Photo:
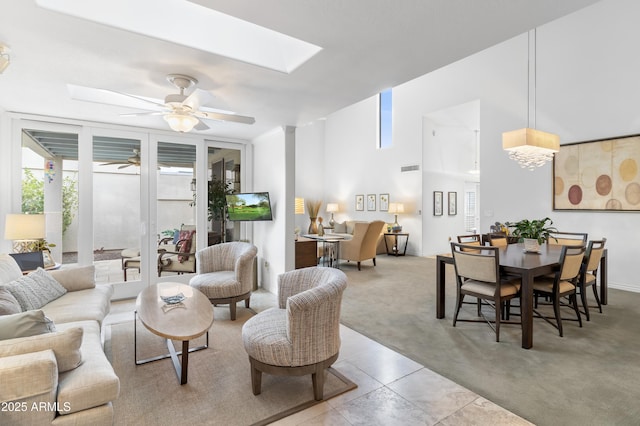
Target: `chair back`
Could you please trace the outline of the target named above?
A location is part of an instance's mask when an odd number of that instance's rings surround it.
[[[476,248],[472,245],[468,245],[452,242],[451,245],[456,274],[461,285],[461,278],[491,283],[497,283],[499,280],[499,247],[484,247],[480,250]]]
[[[502,233],[489,233],[487,235],[489,243],[490,246],[501,247],[506,247],[508,243],[507,239],[506,234]]]
[[[560,281],[574,281],[579,276],[581,269],[586,249],[584,245],[580,246],[571,246],[563,245],[559,261],[561,268],[557,275]]]
[[[550,245],[576,246],[586,245],[588,236],[588,234],[586,233],[566,232],[552,232],[547,242]]]
[[[361,250],[361,257],[365,259],[374,258],[376,257],[377,245],[381,232],[385,226],[385,222],[377,220],[379,221],[373,221],[370,223],[362,243]]]
[[[287,334],[293,350],[292,359],[292,366],[307,365],[321,361],[338,353],[340,346],[340,315],[342,295],[347,285],[347,277],[343,272],[335,268],[311,267],[286,272],[278,276],[279,297],[279,306],[287,310]]]
[[[602,256],[604,251],[604,247],[606,242],[606,238],[602,238],[602,240],[593,240],[589,242],[586,250],[584,263],[585,265],[585,272],[597,271]]]
[[[467,246],[481,246],[481,236],[478,234],[471,234],[469,235],[461,235],[457,236],[458,243],[463,244]],[[477,252],[479,251],[475,248],[464,247],[462,251]]]

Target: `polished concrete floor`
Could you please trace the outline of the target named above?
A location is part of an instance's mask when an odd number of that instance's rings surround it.
[[[332,366],[359,386],[355,389],[276,422],[275,425],[395,425],[531,425],[527,421],[447,379],[400,354],[346,327],[341,325],[342,343],[339,360]],[[133,318],[134,300],[113,301],[111,312],[105,321],[105,325]],[[259,311],[276,305],[276,296],[261,289],[252,295],[251,302],[252,308]],[[109,273],[102,276],[108,280]],[[118,271],[113,271],[114,280]]]

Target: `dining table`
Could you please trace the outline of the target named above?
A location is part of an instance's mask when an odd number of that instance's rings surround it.
[[[535,278],[557,271],[560,266],[559,262],[562,246],[558,245],[541,244],[539,252],[526,252],[522,243],[516,244],[510,244],[499,249],[499,262],[502,272],[511,275],[517,275],[521,277],[521,298],[520,302],[522,338],[521,344],[522,348],[529,349],[533,346],[533,284]],[[445,301],[446,273],[445,268],[447,264],[454,264],[453,256],[449,253],[436,256],[436,318],[441,319],[445,317]],[[599,271],[601,304],[607,305],[607,253],[606,248],[600,262]]]

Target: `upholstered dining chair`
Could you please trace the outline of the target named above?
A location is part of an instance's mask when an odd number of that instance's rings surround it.
[[[520,283],[519,279],[511,280],[506,280],[502,278],[499,265],[499,247],[483,247],[480,251],[472,246],[451,242],[457,285],[457,295],[456,310],[453,321],[454,328],[458,321],[471,322],[486,322],[494,329],[496,337],[498,343],[501,323],[514,323],[500,320],[505,309],[505,319],[509,319],[510,300],[520,296]],[[467,295],[477,298],[477,315],[484,320],[468,319],[459,319],[460,310]],[[495,310],[495,317],[492,321],[483,315],[481,300],[488,301]]]
[[[477,234],[471,234],[467,235],[461,235],[457,236],[458,243],[463,244],[469,246],[481,246],[482,242],[481,235]],[[472,248],[466,248],[462,251],[477,251],[476,249]]]
[[[561,338],[563,334],[562,318],[560,310],[561,303],[560,302],[561,298],[568,297],[571,304],[574,310],[580,327],[582,327],[582,322],[577,302],[576,291],[582,267],[585,251],[585,245],[579,246],[563,245],[559,259],[560,269],[552,276],[541,276],[534,279],[533,285],[535,305],[534,312],[536,316],[543,319],[554,327],[558,329]],[[553,305],[554,317],[550,317],[543,315],[537,310],[538,306],[538,295],[549,296]],[[555,318],[555,323],[550,320]]]
[[[559,245],[576,246],[587,245],[588,233],[568,232],[560,232],[559,231],[550,233],[550,236],[547,242],[550,245]]]
[[[323,267],[310,267],[285,272],[278,277],[278,307],[268,309],[249,319],[242,327],[242,339],[250,360],[252,385],[254,395],[260,394],[262,374],[297,376],[311,374],[315,400],[322,400],[325,369],[331,366],[337,359],[341,343],[339,331],[342,294],[347,285],[346,275],[338,269]]]
[[[490,246],[501,247],[505,247],[507,246],[508,242],[506,234],[502,233],[488,233],[487,236],[489,243]]]
[[[250,297],[253,289],[254,275],[254,263],[257,253],[257,248],[252,244],[244,242],[228,242],[210,246],[196,252],[196,275],[190,279],[189,285],[201,291],[214,305],[223,304],[229,304],[231,321],[236,319],[236,306],[237,302],[244,300],[246,309],[250,307]]]
[[[598,269],[605,248],[606,238],[602,238],[601,240],[593,240],[589,241],[586,250],[578,284],[578,291],[580,294],[582,304],[587,321],[590,321],[589,305],[587,300],[586,289],[588,287],[592,287],[599,311],[602,314],[602,307],[596,286]]]

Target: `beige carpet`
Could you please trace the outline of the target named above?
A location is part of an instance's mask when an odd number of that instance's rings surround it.
[[[265,424],[314,405],[311,376],[289,377],[272,376],[263,374],[261,395],[254,396],[252,392],[248,359],[242,343],[241,334],[242,324],[253,315],[249,310],[239,308],[237,321],[225,320],[223,312],[218,319],[218,309],[210,333],[209,348],[190,353],[188,383],[180,386],[171,359],[166,359],[138,366],[134,362],[134,321],[111,325],[105,344],[105,349],[121,382],[120,396],[114,403],[115,425],[170,425],[182,423],[216,425],[242,425]],[[166,341],[150,333],[138,321],[138,359],[143,359],[167,353]],[[357,387],[333,368],[326,375],[324,392],[325,400]],[[204,336],[191,342],[191,348],[204,343]]]

